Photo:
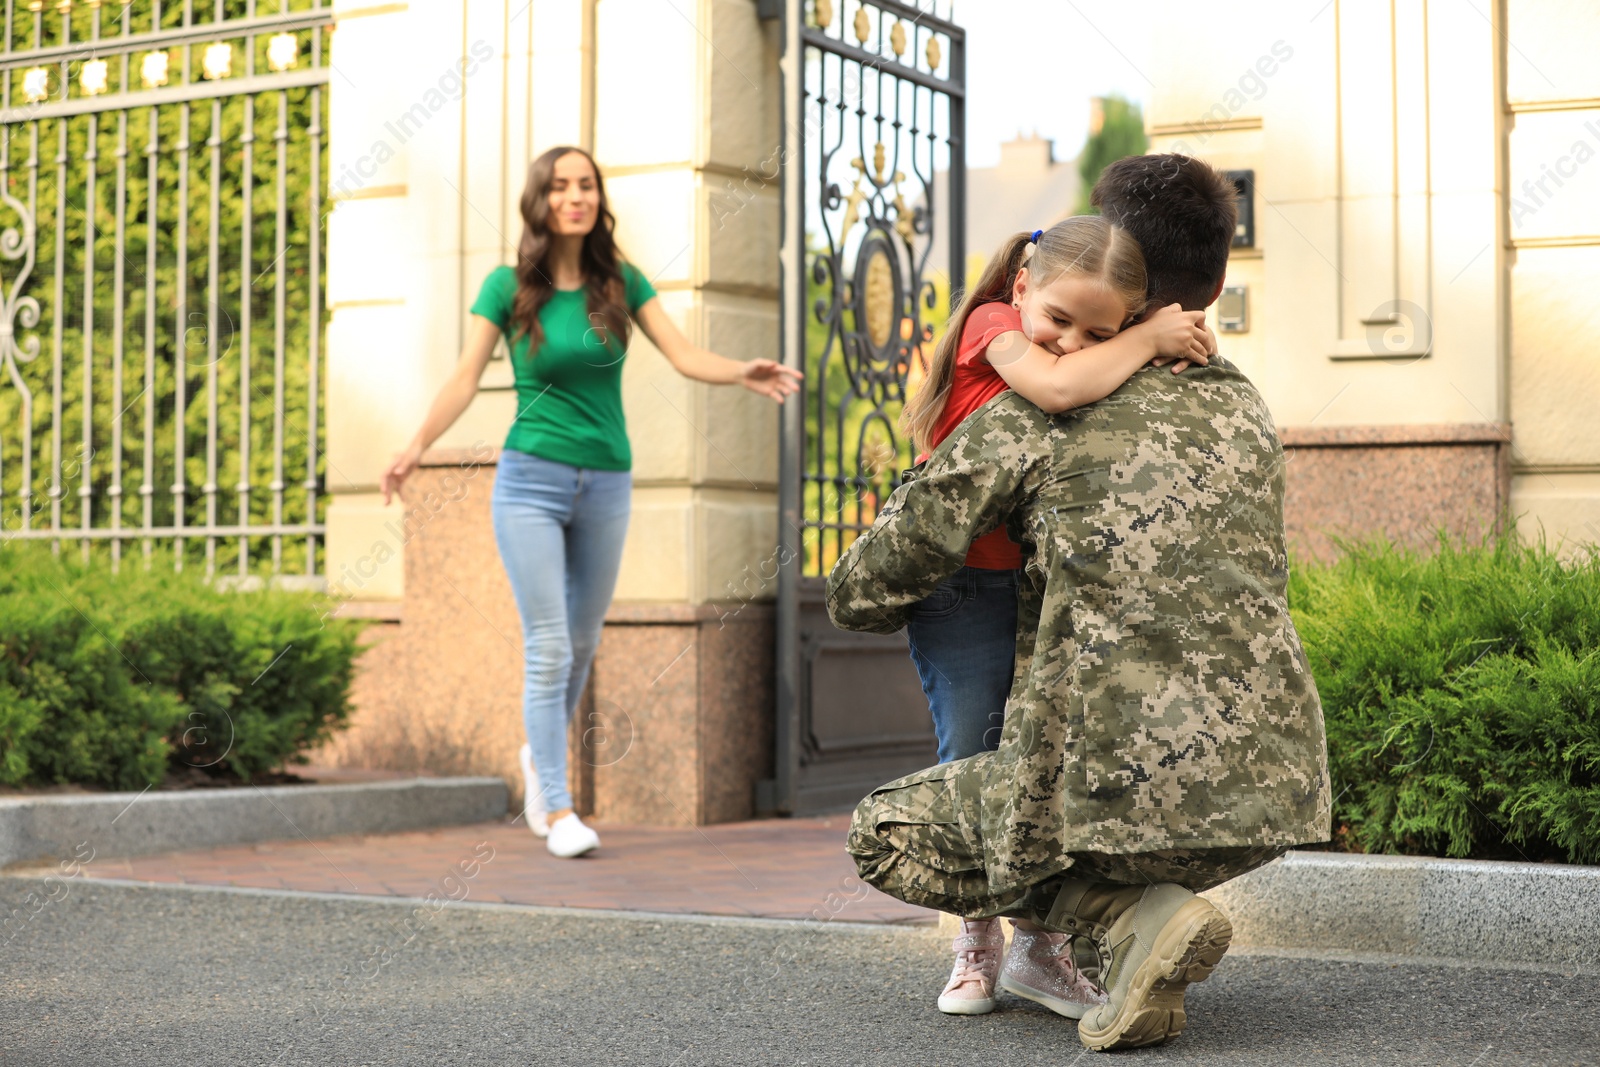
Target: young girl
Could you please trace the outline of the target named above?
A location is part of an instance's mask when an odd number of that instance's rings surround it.
[[[1147,274],[1135,240],[1098,216],[1077,216],[1042,231],[1015,234],[997,251],[979,281],[963,298],[934,354],[927,378],[903,410],[902,423],[923,452],[919,462],[970,414],[1008,387],[1052,414],[1108,397],[1143,365],[1176,360],[1174,374],[1193,363],[1205,365],[1214,346],[1202,312],[1187,312],[1175,303],[1130,326],[1145,309]],[[910,650],[930,704],[941,763],[997,748],[1013,673],[1020,550],[1001,527],[972,541],[964,566],[913,609],[907,628]],[[963,921],[954,970],[937,1003],[948,1014],[980,1014],[994,1010],[994,984],[1077,1019],[1104,997],[1076,968],[1069,937],[1018,923],[1002,972],[999,953],[1005,938],[998,919]]]

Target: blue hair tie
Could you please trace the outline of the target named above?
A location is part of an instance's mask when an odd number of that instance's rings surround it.
[[[1044,231],[1039,229],[1032,232],[1030,239],[1031,243],[1037,244],[1042,236]]]

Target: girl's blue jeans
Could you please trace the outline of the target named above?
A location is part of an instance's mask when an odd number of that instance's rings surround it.
[[[1014,670],[1018,571],[992,570],[963,566],[924,600],[912,608],[907,626],[908,644],[932,713],[941,764],[997,748]]]
[[[573,807],[567,779],[567,727],[584,688],[616,582],[630,512],[631,472],[579,468],[506,448],[501,452],[490,505],[496,540],[522,619],[525,668],[523,711],[526,732],[547,811]]]

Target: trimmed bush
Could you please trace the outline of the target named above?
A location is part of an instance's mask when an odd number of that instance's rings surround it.
[[[306,759],[304,753],[345,725],[361,622],[324,619],[315,595],[273,590],[233,592],[216,589],[196,572],[173,573],[171,556],[158,551],[147,573],[140,553],[131,553],[114,576],[104,560],[81,563],[77,544],[64,543],[58,558],[43,544],[13,541],[0,548],[0,785],[75,783],[134,790],[161,783],[169,770],[200,768],[214,776],[244,779]]]
[[[1359,851],[1600,863],[1600,558],[1593,549],[1565,561],[1543,543],[1523,545],[1512,535],[1475,546],[1442,539],[1428,556],[1380,542],[1340,545],[1345,554],[1336,564],[1297,567],[1290,581],[1290,604],[1321,695],[1327,723],[1336,844]]]

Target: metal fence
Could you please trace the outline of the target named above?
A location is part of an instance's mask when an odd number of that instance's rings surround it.
[[[164,6],[157,0],[110,4],[5,0],[4,52],[0,54],[0,453],[0,538],[80,543],[85,559],[102,553],[115,569],[131,545],[140,548],[148,567],[159,549],[177,567],[203,565],[208,576],[317,586],[323,532],[321,380],[327,47],[333,14],[322,0],[285,0],[264,14],[254,0]]]

